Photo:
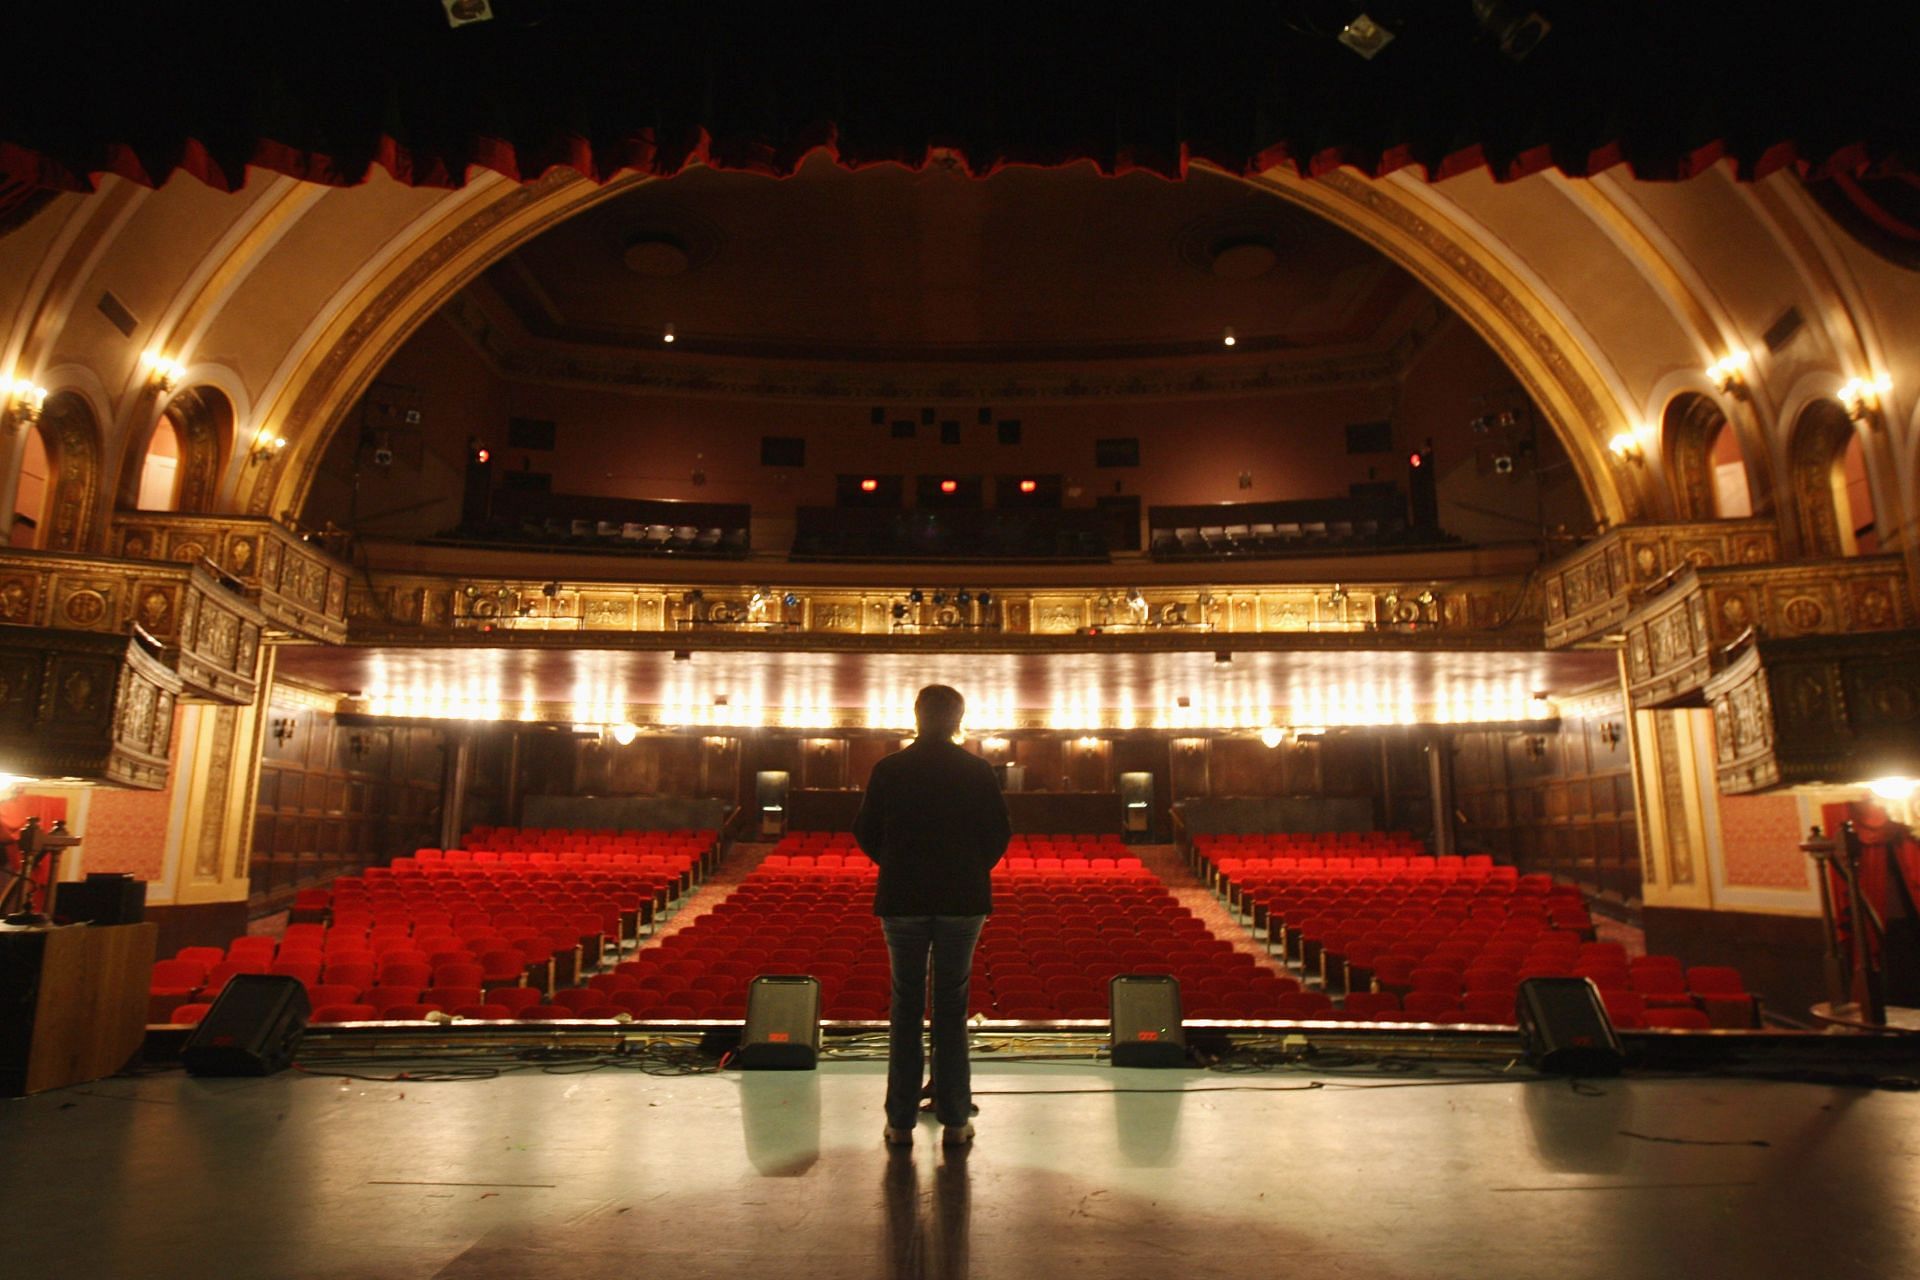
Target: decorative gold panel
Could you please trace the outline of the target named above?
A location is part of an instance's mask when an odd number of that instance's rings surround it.
[[[124,635],[139,629],[159,644],[159,656],[177,669],[186,698],[246,705],[255,700],[257,661],[266,623],[261,613],[231,580],[215,576],[203,563],[165,565],[59,553],[0,552],[0,620],[6,624]]]
[[[1644,590],[1641,603],[1621,624],[1627,639],[1628,690],[1636,708],[1703,704],[1703,686],[1722,665],[1728,648],[1749,633],[1763,637],[1884,631],[1916,625],[1904,586],[1904,565],[1896,555],[1813,562],[1698,568],[1683,566]]]
[[[522,580],[378,572],[353,582],[347,604],[354,641],[412,640],[477,631],[504,638],[510,633],[683,634],[813,644],[890,636],[976,647],[1072,638],[1097,644],[1105,637],[1135,637],[1170,645],[1203,643],[1208,636],[1372,634],[1402,636],[1415,645],[1443,635],[1458,640],[1496,633],[1503,648],[1537,634],[1541,600],[1521,577],[1505,575],[1468,580],[1357,584],[1321,583],[1154,587],[1136,591],[1109,587],[974,587],[963,600],[957,588],[868,586],[792,587],[722,583],[675,585],[596,582],[552,584]]]
[[[1746,647],[1705,685],[1714,713],[1717,769],[1721,790],[1730,794],[1807,784],[1851,785],[1876,776],[1920,773],[1920,630],[1761,639]]]
[[[1621,525],[1549,565],[1544,572],[1547,646],[1561,647],[1600,640],[1632,611],[1644,590],[1686,565],[1698,567],[1760,564],[1776,560],[1778,551],[1774,522],[1768,518],[1676,524]]]
[[[270,625],[308,639],[337,644],[346,638],[349,568],[318,546],[271,520],[258,517],[190,515],[121,510],[115,514],[112,546],[125,559],[192,564],[203,560],[243,584]]]
[[[166,785],[173,713],[182,687],[178,675],[139,639],[78,630],[0,625],[0,770],[28,776],[78,779],[153,790]]]

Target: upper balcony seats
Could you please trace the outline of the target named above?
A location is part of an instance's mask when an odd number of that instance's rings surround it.
[[[1260,502],[1151,507],[1148,512],[1150,553],[1155,560],[1215,559],[1225,557],[1261,557],[1383,550],[1450,543],[1455,540],[1437,531],[1410,527],[1403,497],[1368,491],[1344,497]]]
[[[745,504],[701,503],[503,490],[494,494],[490,520],[446,533],[434,540],[641,555],[741,559],[750,553],[751,506]]]

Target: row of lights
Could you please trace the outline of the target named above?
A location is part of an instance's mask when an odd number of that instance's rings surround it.
[[[724,695],[711,700],[669,699],[661,703],[653,720],[659,727],[911,729],[914,721],[910,702],[904,699],[875,700],[853,721],[824,698],[794,698],[776,706],[753,700],[733,706]],[[1457,700],[1422,709],[1409,696],[1307,700],[1295,708],[1302,723],[1351,727],[1398,727],[1427,723],[1464,725],[1551,719],[1554,711],[1545,701]],[[1042,717],[1047,730],[1076,732],[1158,729],[1263,733],[1275,726],[1271,711],[1250,701],[1194,706],[1183,696],[1172,705],[1142,712],[1125,701],[1111,712],[1087,699],[1059,699]],[[365,707],[371,716],[430,720],[541,723],[544,718],[535,702],[523,700],[514,713],[506,700],[484,693],[431,693],[370,696]],[[575,700],[568,708],[567,721],[582,732],[602,732],[635,723],[623,701],[615,699]],[[969,720],[980,732],[995,733],[1019,719],[1011,706],[982,701],[970,709]]]
[[[1837,396],[1848,418],[1857,423],[1878,414],[1882,400],[1892,391],[1891,377],[1884,373],[1853,377],[1840,387]],[[1721,393],[1744,397],[1747,371],[1752,363],[1751,353],[1737,350],[1708,366],[1704,373]],[[1657,428],[1649,423],[1642,423],[1633,428],[1616,433],[1608,440],[1608,449],[1619,460],[1636,465],[1644,462],[1647,446],[1657,434]]]

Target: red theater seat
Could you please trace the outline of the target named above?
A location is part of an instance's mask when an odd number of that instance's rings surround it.
[[[1697,1009],[1649,1007],[1642,1016],[1642,1025],[1649,1029],[1705,1030],[1711,1029],[1713,1025],[1706,1014]]]
[[[310,1023],[332,1023],[376,1020],[377,1012],[374,1006],[362,1003],[346,1004],[324,1005],[314,1009],[310,1016]]]

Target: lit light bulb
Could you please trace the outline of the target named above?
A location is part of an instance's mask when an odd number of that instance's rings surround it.
[[[630,722],[622,722],[612,726],[611,734],[616,743],[622,746],[630,745],[636,738],[638,733],[638,727]]]
[[[1284,742],[1285,732],[1280,726],[1269,725],[1262,728],[1259,733],[1259,739],[1266,748],[1271,749],[1276,748]]]
[[[676,328],[674,324],[669,323],[664,326],[662,337],[663,343],[670,344],[674,343],[677,338]]]
[[[1237,342],[1237,336],[1232,326],[1227,326],[1224,331],[1222,341],[1224,346],[1229,347],[1235,346]]]
[[[1909,800],[1920,786],[1920,779],[1901,776],[1888,776],[1875,779],[1867,783],[1867,789],[1878,798],[1891,801],[1902,802]]]

